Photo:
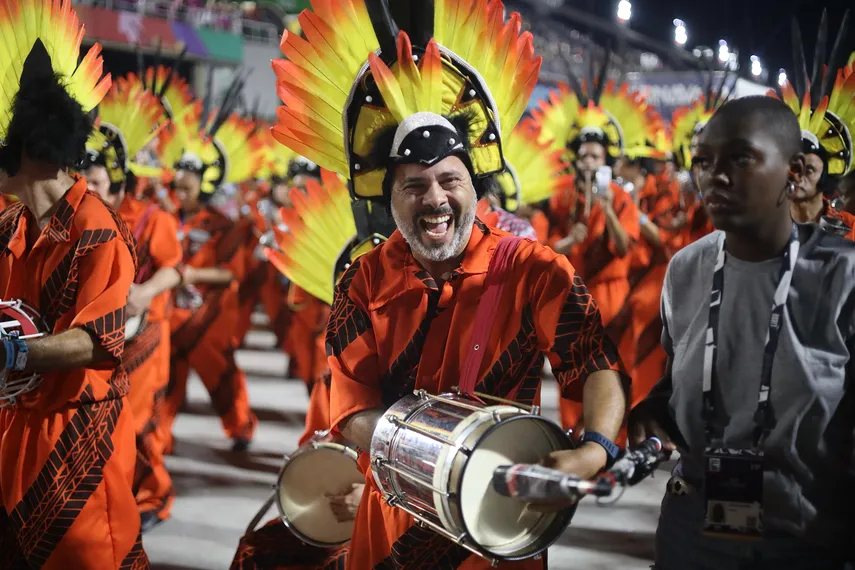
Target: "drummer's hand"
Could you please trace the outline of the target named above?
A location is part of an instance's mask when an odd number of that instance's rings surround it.
[[[338,522],[343,523],[355,520],[359,505],[363,492],[364,484],[356,483],[342,490],[339,494],[327,496],[332,511]]]
[[[608,457],[604,448],[598,444],[589,442],[576,449],[553,452],[540,463],[545,467],[584,479],[591,479],[601,471],[606,465]],[[557,512],[571,507],[576,503],[570,499],[566,501],[552,502],[547,504],[541,503],[533,503],[529,505],[531,509],[542,512]]]
[[[131,284],[130,291],[128,296],[126,309],[130,317],[138,316],[148,309],[152,299],[146,287],[136,284]]]

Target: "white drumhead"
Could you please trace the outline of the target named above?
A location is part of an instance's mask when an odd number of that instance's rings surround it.
[[[461,511],[468,530],[475,541],[484,548],[492,550],[508,550],[518,546],[523,548],[531,541],[534,534],[547,527],[555,515],[536,512],[529,509],[525,503],[499,494],[492,487],[492,477],[496,468],[504,465],[537,463],[557,448],[556,442],[539,421],[514,420],[496,426],[486,437],[481,440],[467,462],[461,486]]]
[[[285,466],[279,480],[278,498],[281,512],[298,532],[317,543],[333,545],[344,543],[350,539],[354,522],[339,523],[333,515],[326,495],[338,493],[350,485],[356,483],[364,483],[364,477],[351,457],[332,447],[320,447],[295,455]]]
[[[128,318],[125,325],[125,337],[127,341],[134,338],[139,331],[142,323],[142,315],[132,317]]]

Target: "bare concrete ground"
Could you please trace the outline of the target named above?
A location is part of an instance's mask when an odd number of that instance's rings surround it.
[[[281,468],[283,454],[294,450],[304,424],[307,396],[303,382],[283,379],[287,358],[279,353],[261,348],[239,351],[237,359],[248,375],[251,402],[261,422],[251,452],[243,455],[233,454],[210,405],[207,394],[197,377],[191,376],[187,411],[180,415],[175,426],[176,453],[167,460],[178,495],[171,519],[145,536],[144,546],[156,570],[224,570],[228,568],[241,535],[268,495]],[[583,500],[569,529],[549,551],[550,568],[565,570],[647,570],[653,558],[653,538],[667,475],[663,470],[661,475],[627,491],[617,504],[601,508],[592,500]],[[554,381],[546,380],[543,393],[544,414],[557,420],[556,387]],[[251,347],[262,347],[272,345],[272,334],[252,331],[248,340]],[[265,520],[275,517],[272,509]]]

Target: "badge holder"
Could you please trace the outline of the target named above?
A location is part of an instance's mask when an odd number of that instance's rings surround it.
[[[704,454],[705,468],[705,480],[704,493],[705,515],[702,534],[733,539],[760,540],[763,534],[763,451],[707,447]]]

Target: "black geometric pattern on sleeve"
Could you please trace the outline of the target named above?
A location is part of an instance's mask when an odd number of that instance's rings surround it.
[[[66,241],[70,240],[72,227],[71,223],[74,217],[75,210],[65,198],[58,202],[56,210],[50,221],[48,228],[48,234],[54,241]]]
[[[552,351],[560,358],[561,363],[553,369],[561,387],[566,388],[577,380],[585,378],[593,372],[609,369],[620,361],[616,345],[605,332],[597,305],[580,276],[575,273],[572,285],[559,315]]]
[[[124,306],[118,309],[84,324],[83,328],[90,331],[95,334],[101,346],[115,358],[120,359],[123,353],[125,338],[125,315],[126,307]]]
[[[66,426],[40,472],[23,497],[10,514],[10,519],[18,538],[19,544],[30,567],[41,568],[77,518],[89,499],[103,481],[103,467],[113,454],[114,448],[112,437],[124,400],[114,399],[79,407]]]
[[[327,356],[340,356],[347,346],[358,338],[372,327],[368,313],[356,304],[349,296],[349,288],[360,265],[358,259],[343,274],[337,287],[325,338],[326,352]]]
[[[142,545],[141,533],[137,538],[132,548],[121,564],[119,570],[150,570],[151,566]]]
[[[85,230],[75,244],[58,263],[45,282],[40,294],[40,303],[46,323],[52,330],[56,322],[75,305],[79,283],[79,266],[80,260],[100,245],[108,242],[115,238],[116,234],[115,230],[109,229],[99,229],[95,230]]]
[[[105,207],[112,219],[123,241],[126,245],[133,260],[134,268],[134,275],[141,265],[137,256],[137,243],[133,233],[118,213],[98,195],[90,192],[88,193],[97,198]]]
[[[8,251],[8,246],[9,242],[16,231],[21,217],[26,207],[22,202],[17,202],[4,209],[0,215],[0,255],[5,255]]]

